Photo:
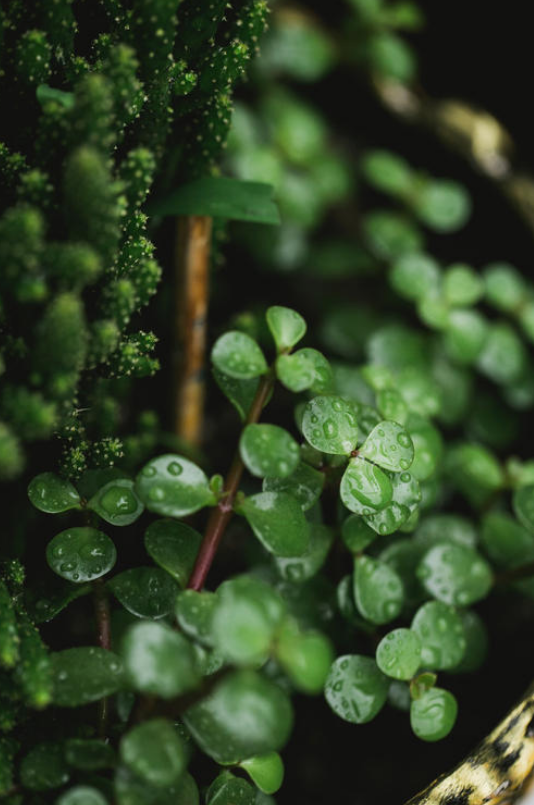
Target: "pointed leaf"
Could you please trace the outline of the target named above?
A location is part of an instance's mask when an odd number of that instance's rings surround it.
[[[267,309],[266,316],[267,323],[279,352],[292,348],[297,343],[302,339],[307,329],[305,321],[301,315],[292,309],[280,306],[272,306]]]

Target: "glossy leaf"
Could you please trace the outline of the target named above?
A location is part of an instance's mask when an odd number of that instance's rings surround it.
[[[244,379],[238,379],[224,373],[215,366],[213,368],[213,375],[217,384],[223,393],[236,409],[242,421],[245,420],[256,394],[259,383],[258,378]]]
[[[65,758],[68,764],[77,769],[88,771],[114,767],[116,758],[114,748],[102,740],[91,739],[71,738],[65,744]]]
[[[331,643],[326,636],[316,631],[301,631],[295,621],[287,619],[278,635],[276,646],[276,657],[297,689],[309,694],[317,694],[322,691],[333,660],[333,651]]]
[[[313,348],[303,348],[290,355],[283,354],[278,357],[276,363],[277,377],[288,389],[296,393],[309,389],[314,392],[318,393],[329,391],[332,386],[333,380],[332,368],[323,354]]]
[[[532,529],[528,530],[507,513],[496,511],[487,514],[484,518],[482,524],[481,541],[490,558],[498,565],[507,568],[516,566],[534,560],[534,536],[532,532],[534,528],[534,520]],[[534,487],[524,487],[529,492],[533,502],[532,512],[534,516]],[[515,494],[515,498],[523,490],[517,490]]]
[[[305,437],[312,446],[324,453],[348,455],[355,449],[357,443],[358,429],[353,406],[346,400],[340,397],[330,396],[320,396],[312,399],[305,406],[302,419],[302,430]]]
[[[354,582],[354,593],[357,609],[363,617],[377,624],[384,624],[396,618],[400,613],[403,605],[404,593],[402,582],[400,578],[393,568],[384,562],[368,556],[360,556],[355,559]]]
[[[324,474],[302,460],[292,474],[284,478],[277,478],[265,477],[263,483],[263,491],[268,492],[283,492],[288,494],[295,498],[299,503],[303,511],[309,510],[318,500],[322,492],[325,480]]]
[[[115,693],[124,687],[126,682],[122,663],[119,657],[113,652],[97,647],[81,647],[68,649],[55,653],[51,655],[54,684],[54,703],[61,707],[76,707],[90,703]]]
[[[201,749],[218,763],[235,763],[255,755],[280,750],[286,742],[290,732],[293,719],[291,705],[287,696],[278,685],[254,671],[242,670],[225,677],[205,699],[189,708],[184,714],[184,722]]]
[[[105,534],[93,528],[87,527],[74,527],[61,532],[54,537],[47,546],[46,555],[47,561],[52,570],[63,578],[71,582],[82,583],[94,580],[106,574],[115,564],[117,556],[114,544]]]
[[[178,595],[176,603],[176,615],[180,628],[190,637],[206,645],[212,645],[212,625],[213,615],[218,602],[216,594],[205,591],[199,592],[192,590],[185,590]]]
[[[276,631],[285,613],[285,607],[279,594],[263,581],[245,576],[224,582],[217,591],[217,600],[211,623],[211,633],[215,649],[232,664],[241,665],[259,665],[267,658]]]
[[[103,519],[110,524],[118,526],[125,526],[131,524],[140,517],[144,510],[144,505],[135,492],[133,480],[121,478],[109,482],[96,493],[88,503],[88,507],[94,511]]]
[[[188,691],[197,685],[199,678],[196,668],[194,653],[191,645],[185,637],[164,624],[148,621],[143,621],[130,627],[123,639],[122,652],[126,674],[132,686],[140,692],[159,696],[166,699],[172,698]]]
[[[167,572],[159,568],[149,567],[137,567],[122,572],[109,581],[108,585],[117,599],[125,608],[129,612],[137,617],[157,619],[173,612],[178,588],[176,584]]]
[[[382,708],[387,699],[389,684],[387,677],[380,671],[374,660],[369,657],[358,655],[344,655],[336,659],[332,665],[325,686],[325,698],[332,710],[341,718],[352,723],[363,724],[373,719]]]
[[[413,460],[414,450],[412,440],[404,428],[395,422],[385,421],[377,425],[369,435],[359,452],[361,456],[385,469],[400,472],[409,468]]]
[[[269,753],[252,757],[241,762],[240,767],[245,770],[259,790],[266,794],[272,794],[279,790],[282,784],[284,776],[284,765],[282,759],[278,753],[274,752]]]
[[[257,343],[248,334],[238,331],[228,331],[218,338],[212,350],[211,357],[216,368],[221,372],[233,378],[244,380],[254,378],[264,374],[268,368],[263,354]]]
[[[412,702],[410,710],[410,722],[413,731],[418,738],[431,742],[440,740],[450,733],[456,720],[458,708],[456,700],[451,693],[443,689],[434,687]]]
[[[275,560],[278,571],[285,580],[295,583],[301,583],[313,577],[320,569],[325,561],[333,541],[334,533],[330,527],[317,523],[311,522],[310,527],[309,542],[307,548],[300,556],[292,557],[285,557],[277,556]]]
[[[163,718],[158,718],[139,724],[125,734],[120,743],[120,755],[123,761],[134,773],[147,782],[156,786],[169,786],[176,782],[185,770],[187,759],[186,749],[182,740],[171,723]]]
[[[392,499],[393,491],[390,479],[380,468],[358,457],[351,460],[343,475],[340,486],[340,496],[343,503],[349,510],[358,515],[371,515],[384,508]]]
[[[297,556],[302,555],[308,546],[309,538],[309,526],[299,504],[295,498],[285,492],[263,492],[246,498],[237,511],[246,518],[255,535],[267,550],[277,556]]]
[[[147,552],[151,558],[183,587],[185,587],[191,574],[202,539],[201,535],[194,529],[186,523],[163,519],[155,521],[148,526],[144,536],[144,542]]]
[[[60,513],[78,507],[80,503],[80,496],[74,487],[70,482],[51,472],[45,472],[33,478],[28,487],[28,496],[32,504],[41,511],[48,513]]]
[[[440,670],[446,670],[455,667],[463,658],[466,648],[466,640],[462,620],[453,608],[440,601],[431,601],[422,605],[415,614],[411,624],[411,629],[419,635],[422,645],[422,665],[431,669]]]
[[[424,552],[423,548],[415,543],[411,537],[403,539],[396,539],[380,553],[379,559],[387,563],[394,569],[401,579],[405,595],[405,605],[409,608],[416,606],[426,597],[425,591],[416,575],[416,569]]]
[[[298,444],[286,430],[275,425],[267,424],[250,424],[243,430],[239,444],[240,455],[247,469],[254,475],[258,477],[277,477],[286,478],[294,472],[300,462],[300,452]]]
[[[53,742],[46,742],[35,745],[25,756],[20,763],[20,780],[25,789],[32,791],[44,791],[61,787],[67,783],[71,774],[65,762],[61,744]]]
[[[456,673],[469,673],[479,669],[487,657],[489,645],[489,639],[486,627],[480,616],[475,612],[471,610],[463,610],[458,613],[462,621],[466,642],[466,649],[463,657],[460,663],[449,671]]]
[[[280,306],[272,306],[267,309],[266,316],[267,323],[279,352],[290,349],[298,343],[304,336],[307,328],[306,323],[302,316],[292,309]]]
[[[343,521],[341,529],[341,533],[343,541],[349,550],[355,554],[364,550],[376,537],[375,531],[369,527],[360,515],[352,514]]]
[[[404,628],[399,628],[388,633],[380,642],[376,651],[376,662],[381,671],[388,676],[400,680],[410,680],[416,673],[421,663],[422,646],[418,635],[414,631]]]
[[[242,778],[234,775],[228,771],[222,771],[210,786],[206,794],[206,805],[255,805],[256,801],[256,792],[255,788]]]
[[[208,479],[203,471],[192,462],[178,455],[166,454],[149,461],[137,476],[136,481],[136,492],[149,510],[163,516],[180,518],[195,512],[204,507],[215,503],[215,498],[209,484]]]
[[[419,483],[410,472],[391,473],[392,497],[391,502],[378,512],[364,518],[366,523],[379,534],[384,535],[393,533],[399,529],[417,509],[417,506],[421,499],[421,493]]]
[[[169,786],[155,786],[138,777],[127,766],[120,766],[117,771],[114,782],[114,788],[117,805],[167,805],[200,805],[200,798],[198,788],[193,778],[187,773],[183,774],[177,782]]]
[[[492,586],[493,578],[490,566],[477,552],[470,548],[455,544],[436,544],[425,553],[418,567],[417,573],[419,578],[427,590],[434,598],[447,604],[459,606],[468,606],[486,596]]]

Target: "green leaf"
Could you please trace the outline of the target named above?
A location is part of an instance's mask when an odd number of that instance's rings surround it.
[[[376,210],[366,215],[363,221],[363,233],[366,243],[371,251],[378,259],[389,260],[398,258],[401,254],[417,252],[424,248],[424,241],[422,233],[413,223],[402,215],[385,210]]]
[[[491,451],[479,444],[463,443],[450,449],[446,458],[446,471],[451,482],[457,488],[475,505],[479,505],[485,502],[491,493],[502,487],[505,481],[503,471],[497,459]]]
[[[308,546],[309,538],[309,526],[299,504],[295,498],[285,492],[263,492],[246,498],[237,509],[238,513],[246,518],[254,533],[267,550],[278,556],[297,556],[302,555]]]
[[[56,577],[52,577],[57,584],[49,585],[48,580],[41,585],[36,586],[31,593],[32,598],[27,604],[28,612],[33,622],[37,624],[51,621],[73,601],[80,597],[89,594],[92,590],[91,583],[76,584],[60,581]]]
[[[495,511],[484,516],[482,523],[481,541],[490,558],[498,565],[507,568],[513,567],[534,560],[534,537],[532,533],[534,529],[534,520],[529,531],[518,523],[513,517],[506,513]],[[534,487],[524,487],[531,492],[528,496],[532,502],[532,513],[534,517]],[[514,494],[514,503],[517,495],[520,490],[516,490]]]
[[[415,543],[412,538],[406,539],[396,539],[380,553],[379,559],[392,567],[402,580],[405,597],[405,606],[411,609],[420,604],[427,595],[415,573],[424,549]]]
[[[168,573],[184,588],[189,580],[202,539],[201,535],[187,524],[173,520],[157,520],[149,525],[144,536],[144,542],[147,553],[156,563]]]
[[[418,367],[406,367],[396,377],[396,386],[409,409],[412,414],[417,414],[423,417],[433,417],[440,413],[442,403],[440,388],[436,381],[430,376],[429,372]]]
[[[300,461],[300,452],[298,444],[286,430],[275,425],[267,424],[250,424],[243,429],[239,444],[240,455],[245,465],[250,472],[257,477],[277,477],[286,478],[295,471]]]
[[[240,380],[255,378],[266,373],[268,368],[264,355],[255,340],[245,333],[238,331],[228,331],[218,338],[213,347],[211,355],[212,362],[219,371],[233,378]]]
[[[109,467],[101,469],[89,469],[84,472],[77,484],[80,495],[88,500],[95,496],[102,487],[114,480],[129,478],[128,474],[116,467]]]
[[[365,522],[374,530],[382,536],[393,533],[399,529],[417,509],[417,505],[421,499],[421,493],[418,481],[408,472],[391,474],[392,494],[392,500],[385,507],[375,514],[365,516]]]
[[[244,779],[237,777],[228,771],[223,771],[213,782],[209,788],[206,795],[206,805],[255,805],[256,801],[256,791],[254,787]]]
[[[61,105],[65,109],[69,110],[73,108],[75,101],[75,95],[71,92],[66,92],[49,86],[45,84],[40,84],[36,89],[36,96],[42,107],[49,102],[55,102]]]
[[[523,525],[530,531],[534,531],[534,485],[529,485],[520,487],[514,490],[513,499],[513,506],[515,514]]]
[[[80,785],[68,790],[56,801],[56,805],[107,805],[107,801],[99,790],[90,786]]]
[[[390,479],[380,468],[364,460],[358,456],[350,461],[348,466],[343,475],[340,486],[340,496],[343,503],[350,511],[360,515],[372,515],[389,504],[392,498],[393,491]]]
[[[117,599],[125,608],[129,612],[137,617],[157,619],[165,616],[174,611],[176,596],[179,588],[167,572],[159,568],[149,567],[137,567],[124,571],[109,581],[108,585]]]
[[[226,177],[204,176],[173,191],[165,197],[153,201],[148,207],[150,214],[156,216],[197,215],[275,225],[280,223],[279,212],[272,198],[273,188],[270,184],[240,180]]]
[[[55,653],[51,655],[54,684],[54,703],[61,707],[76,707],[90,703],[115,693],[125,686],[125,678],[122,663],[119,657],[114,653],[98,647],[81,647],[68,649]]]
[[[0,579],[0,667],[2,666],[10,668],[16,665],[19,659],[19,648],[20,638],[18,632],[14,604],[10,593],[5,583]]]
[[[467,309],[455,309],[449,315],[444,337],[444,346],[449,357],[454,361],[461,364],[471,364],[476,361],[483,349],[488,331],[488,324],[482,315],[475,310]]]
[[[367,525],[360,515],[352,514],[344,520],[341,527],[341,535],[345,544],[350,551],[355,554],[359,553],[365,549],[376,537],[376,532]]]
[[[464,226],[471,214],[471,200],[466,190],[460,185],[450,180],[432,180],[425,184],[415,201],[415,209],[418,216],[428,227],[435,231],[442,233],[452,232]]]
[[[276,655],[279,662],[297,689],[309,694],[317,694],[322,691],[333,660],[333,651],[331,643],[326,636],[317,631],[307,631],[301,632],[296,622],[288,618],[284,623],[278,635],[276,645]]]
[[[248,774],[259,790],[266,794],[272,794],[279,790],[282,785],[284,776],[284,765],[282,759],[278,753],[274,752],[270,752],[265,754],[252,757],[243,761],[239,764]]]
[[[438,264],[430,255],[423,253],[408,253],[400,256],[393,264],[389,276],[390,283],[400,296],[416,302],[432,294],[436,294],[439,290],[441,279],[441,273]]]
[[[92,771],[107,768],[112,768],[115,764],[115,752],[112,746],[106,743],[102,740],[72,738],[65,742],[65,758],[68,764],[77,769],[88,771]]]
[[[301,461],[293,473],[285,478],[276,478],[266,477],[263,481],[263,491],[268,492],[283,492],[288,494],[295,498],[299,503],[303,511],[310,510],[319,499],[322,492],[325,480],[324,474],[302,461]]]
[[[403,197],[410,193],[414,180],[414,175],[409,165],[403,158],[396,154],[385,150],[373,150],[365,155],[362,161],[362,167],[365,178],[375,188],[393,196]]]
[[[282,578],[293,583],[301,583],[315,576],[325,562],[335,534],[331,528],[320,523],[310,523],[310,534],[308,546],[301,556],[291,557],[276,556],[275,560],[276,566]]]
[[[212,369],[213,375],[217,384],[223,393],[236,409],[242,421],[245,420],[249,411],[258,389],[259,381],[257,377],[246,379],[238,379],[222,372],[215,366]]]
[[[475,304],[481,299],[484,294],[484,285],[483,281],[475,271],[467,265],[461,264],[454,264],[447,269],[444,278],[444,294],[449,304],[456,307],[470,306]]]
[[[419,635],[422,645],[422,665],[431,669],[440,670],[446,670],[455,667],[463,658],[466,648],[466,640],[462,621],[453,608],[440,601],[431,601],[422,605],[415,614],[411,624],[411,629]]]
[[[401,395],[396,389],[381,389],[377,394],[376,402],[378,411],[384,419],[394,420],[400,424],[405,424],[408,417],[408,407]]]
[[[285,606],[279,594],[264,582],[247,576],[243,576],[224,582],[217,590],[217,602],[212,619],[212,638],[215,649],[232,664],[241,665],[260,665],[267,659],[276,631],[285,613]]]
[[[447,604],[465,607],[485,597],[491,588],[493,581],[493,576],[490,566],[478,553],[471,548],[455,544],[445,543],[435,545],[428,550],[423,557],[417,569],[417,575],[427,590],[434,598]]]
[[[359,452],[361,456],[387,470],[398,472],[408,469],[413,461],[414,451],[412,440],[406,430],[395,422],[383,421],[372,430]]]
[[[195,658],[192,646],[186,638],[162,623],[146,621],[132,625],[123,638],[122,651],[126,672],[132,686],[140,692],[159,696],[165,699],[173,698],[194,688],[200,680],[196,669]]]
[[[125,734],[120,743],[120,755],[124,763],[138,776],[150,784],[157,786],[169,786],[176,782],[185,770],[187,761],[187,756],[184,744],[176,730],[170,722],[162,718],[158,718],[139,724]]]
[[[438,513],[426,517],[418,527],[414,537],[416,541],[422,548],[428,548],[437,543],[450,542],[472,548],[476,547],[477,535],[473,523],[465,517],[450,513]]]
[[[358,655],[344,655],[336,659],[333,663],[325,685],[325,698],[332,710],[341,718],[352,723],[361,724],[368,722],[374,718],[383,707],[387,699],[389,684],[387,677],[380,671],[374,660],[369,657]]]
[[[98,578],[109,572],[114,565],[117,557],[115,546],[108,536],[94,528],[86,527],[74,527],[61,532],[54,537],[47,546],[46,555],[47,561],[52,570],[64,579],[81,584]]]
[[[388,676],[400,680],[410,680],[415,674],[420,666],[422,649],[421,642],[417,633],[406,628],[399,628],[388,633],[380,642],[376,651],[376,662],[381,671]]]
[[[197,785],[192,777],[187,773],[183,774],[177,783],[165,787],[152,785],[134,775],[128,767],[120,766],[115,777],[115,796],[117,805],[166,805],[199,805],[200,799]]]
[[[166,454],[153,459],[145,465],[136,478],[136,492],[149,510],[159,515],[180,518],[191,514],[208,505],[212,505],[216,502],[205,473],[194,463],[180,456],[172,454]]]
[[[427,420],[421,417],[411,416],[406,424],[414,446],[414,459],[409,471],[419,481],[423,481],[435,474],[443,455],[443,440],[439,431]]]
[[[276,345],[278,352],[282,352],[295,346],[304,336],[307,328],[306,323],[302,316],[294,310],[286,307],[278,306],[270,306],[266,312],[266,318],[268,326]]]
[[[525,282],[518,270],[508,263],[491,263],[484,271],[484,278],[486,289],[486,297],[489,303],[498,309],[509,312],[513,312],[519,308],[527,296],[527,290]]]
[[[404,600],[404,593],[401,579],[392,567],[382,561],[366,556],[360,556],[355,559],[354,582],[354,593],[357,609],[364,618],[376,624],[384,624],[394,619],[400,614]]]
[[[302,430],[305,437],[311,445],[322,452],[332,454],[349,455],[355,448],[357,443],[358,429],[353,407],[351,403],[341,397],[331,396],[319,396],[308,402],[305,407],[302,420]]]
[[[144,510],[144,505],[135,493],[133,480],[122,478],[111,481],[99,490],[96,494],[88,503],[88,507],[94,511],[103,519],[110,524],[118,526],[125,526],[131,524],[140,517]]]
[[[456,673],[468,673],[479,669],[484,662],[488,654],[489,640],[487,631],[484,623],[480,617],[476,612],[469,610],[465,610],[458,613],[462,621],[466,642],[466,651],[460,663],[449,671]]]
[[[22,760],[20,766],[20,780],[25,789],[32,791],[43,791],[60,787],[68,782],[70,775],[64,760],[62,747],[60,743],[47,742],[36,745]]]
[[[184,711],[184,722],[201,749],[218,763],[235,763],[253,756],[281,749],[288,739],[293,719],[290,701],[282,689],[272,681],[252,670],[242,670],[225,677],[205,699]]]
[[[205,591],[199,592],[192,590],[185,590],[178,595],[176,603],[176,616],[181,629],[190,637],[205,645],[212,646],[212,624],[213,616],[217,603],[217,596],[213,593]]]
[[[515,330],[509,325],[505,323],[492,323],[489,328],[481,351],[477,360],[477,366],[480,371],[496,383],[504,385],[510,385],[521,379],[528,367],[528,354],[523,342]]]
[[[277,378],[290,390],[296,393],[309,389],[315,393],[328,392],[333,386],[333,374],[331,365],[322,353],[312,348],[303,348],[290,355],[283,354],[278,356],[276,363]]]
[[[416,736],[425,741],[432,742],[440,740],[450,733],[456,720],[458,707],[455,697],[448,691],[440,688],[434,687],[412,702],[410,710],[410,721],[412,729]]]
[[[58,513],[79,507],[80,503],[80,496],[72,484],[66,480],[50,472],[46,472],[34,477],[29,484],[28,489],[28,496],[32,504],[41,511],[48,513]]]

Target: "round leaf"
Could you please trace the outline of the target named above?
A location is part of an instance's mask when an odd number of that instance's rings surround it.
[[[410,680],[416,673],[421,663],[422,646],[418,636],[415,632],[405,628],[399,628],[388,633],[379,643],[376,653],[376,662],[381,671],[388,676],[398,680]]]
[[[380,671],[373,659],[359,655],[346,655],[337,658],[332,665],[325,686],[325,698],[332,710],[341,718],[352,723],[362,724],[372,720],[382,708],[387,699],[389,684],[387,677]]]
[[[318,450],[325,453],[348,455],[355,449],[357,443],[358,429],[353,407],[350,402],[340,397],[330,396],[319,396],[308,402],[304,409],[302,420],[302,430],[305,437],[310,444]]]
[[[144,505],[134,491],[134,483],[131,479],[121,478],[109,482],[96,493],[88,503],[88,507],[94,511],[103,519],[112,525],[121,526],[129,525],[139,518],[144,509]]]
[[[288,389],[296,393],[309,389],[317,393],[328,391],[331,387],[333,382],[333,373],[329,362],[321,352],[311,348],[304,348],[290,355],[283,354],[277,357],[276,365],[277,377]]]
[[[278,685],[254,671],[244,670],[233,673],[223,679],[209,695],[184,713],[185,724],[202,750],[219,763],[235,763],[255,755],[280,750],[287,740],[293,721],[291,705],[287,696]]]
[[[341,529],[342,539],[349,550],[354,553],[359,553],[365,549],[376,537],[375,531],[369,527],[359,515],[352,514],[343,521]]]
[[[256,796],[257,790],[245,780],[232,774],[230,771],[223,771],[213,782],[209,788],[206,795],[206,805],[254,805],[257,801]]]
[[[397,154],[384,150],[374,150],[366,154],[362,162],[362,167],[365,177],[370,184],[377,189],[389,194],[402,197],[409,193],[413,185],[414,177],[412,170],[406,161]]]
[[[395,422],[383,421],[372,430],[359,452],[361,456],[387,470],[398,472],[409,469],[414,457],[414,450],[412,440],[404,428]]]
[[[488,324],[481,314],[474,310],[468,309],[457,309],[450,312],[448,319],[445,334],[444,342],[447,353],[454,361],[463,364],[471,364],[476,360],[483,349],[488,330]]]
[[[191,645],[185,637],[164,624],[148,621],[144,621],[131,626],[124,637],[122,650],[126,672],[132,685],[136,690],[165,698],[172,698],[193,689],[199,680],[194,653]]]
[[[266,316],[267,323],[279,352],[291,348],[302,339],[307,329],[305,321],[301,315],[295,311],[289,308],[280,306],[272,306],[267,309]]]
[[[202,470],[189,460],[177,455],[167,454],[158,457],[148,462],[138,475],[136,481],[136,492],[149,510],[158,514],[171,517],[180,518],[195,512],[204,507],[215,503],[215,498],[209,484],[208,479]]]
[[[142,779],[155,786],[168,786],[174,784],[185,770],[187,759],[184,743],[171,723],[163,718],[147,721],[133,728],[122,738],[120,746],[120,754],[123,761],[130,769]]]
[[[263,491],[268,492],[283,492],[288,494],[295,498],[301,506],[303,511],[309,510],[319,499],[323,489],[325,478],[324,474],[302,461],[301,461],[293,473],[285,478],[274,478],[266,477],[263,482]]]
[[[355,559],[354,584],[354,592],[356,605],[361,615],[368,620],[377,624],[384,624],[394,619],[400,614],[404,600],[404,592],[401,579],[392,567],[382,561],[366,556],[360,556]]]
[[[486,287],[486,298],[496,309],[512,312],[520,307],[525,300],[527,295],[527,289],[523,278],[516,268],[507,263],[492,263],[485,268],[484,275],[484,279]]]
[[[249,497],[240,505],[238,512],[246,518],[254,533],[267,550],[278,556],[298,556],[304,553],[308,545],[309,539],[309,526],[299,504],[295,498],[284,492],[263,492]]]
[[[310,523],[310,534],[308,546],[302,555],[295,557],[283,557],[277,556],[275,560],[278,571],[285,580],[295,583],[301,583],[313,577],[320,569],[325,561],[331,546],[334,534],[331,528],[318,523]]]
[[[287,620],[278,636],[276,648],[276,656],[297,689],[309,694],[316,694],[322,691],[333,660],[332,644],[322,633],[314,631],[301,632],[295,621]]]
[[[286,478],[295,471],[300,461],[300,452],[298,444],[286,430],[275,425],[267,424],[249,424],[243,431],[240,439],[239,448],[241,457],[248,470],[257,477],[277,477]]]
[[[350,461],[348,466],[343,475],[340,486],[340,496],[343,503],[350,511],[360,515],[371,515],[384,508],[392,499],[393,491],[390,479],[380,468],[358,457]]]
[[[431,742],[440,740],[449,734],[455,723],[458,709],[456,699],[450,692],[440,688],[434,687],[427,691],[420,697],[412,701],[410,709],[410,721],[412,729],[416,736],[423,740]]]
[[[62,747],[59,743],[47,742],[36,745],[23,759],[20,766],[20,780],[25,789],[32,791],[43,791],[60,787],[68,782],[70,775],[64,760]]]
[[[437,543],[450,542],[472,548],[476,546],[477,538],[475,527],[471,521],[459,515],[444,513],[438,513],[425,518],[418,527],[415,536],[416,542],[421,546],[427,548]]]
[[[442,233],[451,232],[461,228],[467,221],[471,212],[471,201],[467,192],[461,185],[449,180],[433,180],[426,184],[416,200],[416,211],[419,217],[429,228]]]
[[[33,478],[28,487],[28,496],[32,504],[41,511],[48,513],[60,513],[78,507],[80,503],[80,496],[72,484],[66,480],[50,472],[45,472]]]
[[[417,569],[417,575],[429,593],[437,599],[447,604],[465,607],[486,596],[492,586],[493,578],[491,569],[487,562],[473,549],[455,544],[448,543],[435,545],[428,550],[423,557]]]
[[[181,629],[189,636],[201,643],[211,646],[212,640],[212,624],[213,614],[217,605],[217,595],[206,591],[199,592],[192,590],[185,590],[178,595],[176,603],[176,616]]]
[[[422,605],[416,613],[411,624],[411,629],[419,635],[422,645],[422,665],[429,668],[439,670],[445,670],[455,667],[463,658],[466,648],[466,639],[462,621],[458,614],[449,606],[439,601],[431,601]]]
[[[279,594],[263,581],[244,576],[222,583],[217,592],[218,600],[212,618],[212,636],[214,646],[218,652],[230,662],[237,665],[251,665],[260,664],[266,659],[277,628],[285,612],[285,607]]]
[[[480,371],[496,383],[504,385],[509,385],[521,379],[528,365],[528,353],[520,337],[510,325],[503,323],[491,324],[485,339],[483,347],[478,357],[477,364]]]
[[[450,305],[458,307],[474,305],[480,300],[484,293],[484,285],[482,280],[479,276],[473,269],[466,265],[460,264],[456,264],[449,267],[445,274],[444,281],[444,293],[446,298]]]
[[[186,587],[189,578],[191,574],[202,539],[201,535],[194,529],[185,523],[172,520],[157,520],[147,527],[144,537],[144,543],[148,554],[155,562],[175,579],[182,587]]]
[[[481,539],[483,545],[492,560],[497,564],[504,567],[513,567],[534,560],[534,535],[521,525],[511,516],[504,512],[489,512],[483,519]],[[534,503],[534,487],[530,487],[533,505]]]
[[[115,794],[117,805],[170,805],[199,805],[200,799],[198,788],[193,778],[187,773],[183,774],[177,782],[169,786],[155,786],[148,783],[137,776],[126,766],[120,766],[117,771],[114,782]]]
[[[239,331],[229,331],[222,335],[216,342],[213,348],[211,356],[215,367],[228,376],[238,379],[248,379],[257,377],[265,373],[268,367],[263,354],[257,343],[248,335]]]
[[[115,546],[108,536],[94,528],[86,527],[74,527],[61,532],[54,537],[47,546],[46,555],[48,564],[55,573],[71,582],[82,583],[94,580],[104,575],[114,566],[117,556]]]
[[[252,757],[241,762],[240,765],[248,774],[259,790],[266,794],[272,794],[279,790],[282,784],[284,776],[284,767],[283,762],[279,754],[275,752],[269,752],[269,753]]]
[[[56,805],[107,805],[107,801],[98,789],[88,786],[81,785],[73,788],[67,791],[57,800]]]
[[[63,707],[76,707],[90,703],[115,693],[124,687],[125,681],[123,668],[120,658],[112,652],[98,647],[82,647],[68,649],[51,655],[54,684],[54,704]]]
[[[217,384],[223,393],[236,409],[241,419],[245,420],[256,394],[259,383],[258,378],[244,379],[238,379],[225,374],[217,369],[217,367],[213,367],[213,375]]]
[[[514,491],[513,500],[513,507],[516,514],[521,523],[530,531],[534,531],[534,485],[519,487]]]
[[[167,572],[159,568],[147,567],[137,567],[123,572],[111,579],[108,584],[116,598],[125,608],[129,612],[137,617],[158,619],[174,611],[176,596],[178,589],[176,584]]]
[[[113,767],[115,764],[115,752],[112,746],[101,740],[93,739],[80,739],[74,738],[68,740],[65,745],[65,758],[68,764],[73,767],[79,769],[89,771]]]
[[[431,256],[423,253],[409,253],[400,256],[393,264],[389,277],[392,287],[402,296],[413,301],[420,300],[438,291],[441,279],[439,266]]]

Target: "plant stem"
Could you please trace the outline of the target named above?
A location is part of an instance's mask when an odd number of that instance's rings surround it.
[[[208,521],[204,537],[188,584],[188,588],[198,591],[202,589],[206,581],[207,576],[224,533],[233,515],[233,508],[244,467],[238,450],[234,457],[225,482],[222,496],[218,504],[212,511]],[[261,380],[255,396],[245,421],[245,426],[258,421],[264,406],[268,398],[274,383],[274,373],[271,369]]]
[[[209,262],[212,227],[212,218],[207,216],[180,216],[177,220],[175,258],[175,344],[174,365],[175,390],[173,397],[173,427],[176,435],[189,443],[199,444],[202,439],[204,399],[204,367],[205,359],[207,310],[209,298]]]
[[[106,650],[111,650],[111,622],[109,600],[104,581],[101,577],[93,582],[93,595],[94,607],[97,631],[97,642],[100,647]],[[108,698],[104,698],[99,701],[98,722],[98,731],[99,737],[106,738],[108,717],[109,713],[109,702]]]
[[[534,576],[534,562],[530,562],[523,565],[503,571],[495,575],[495,585],[501,586],[507,584]]]

